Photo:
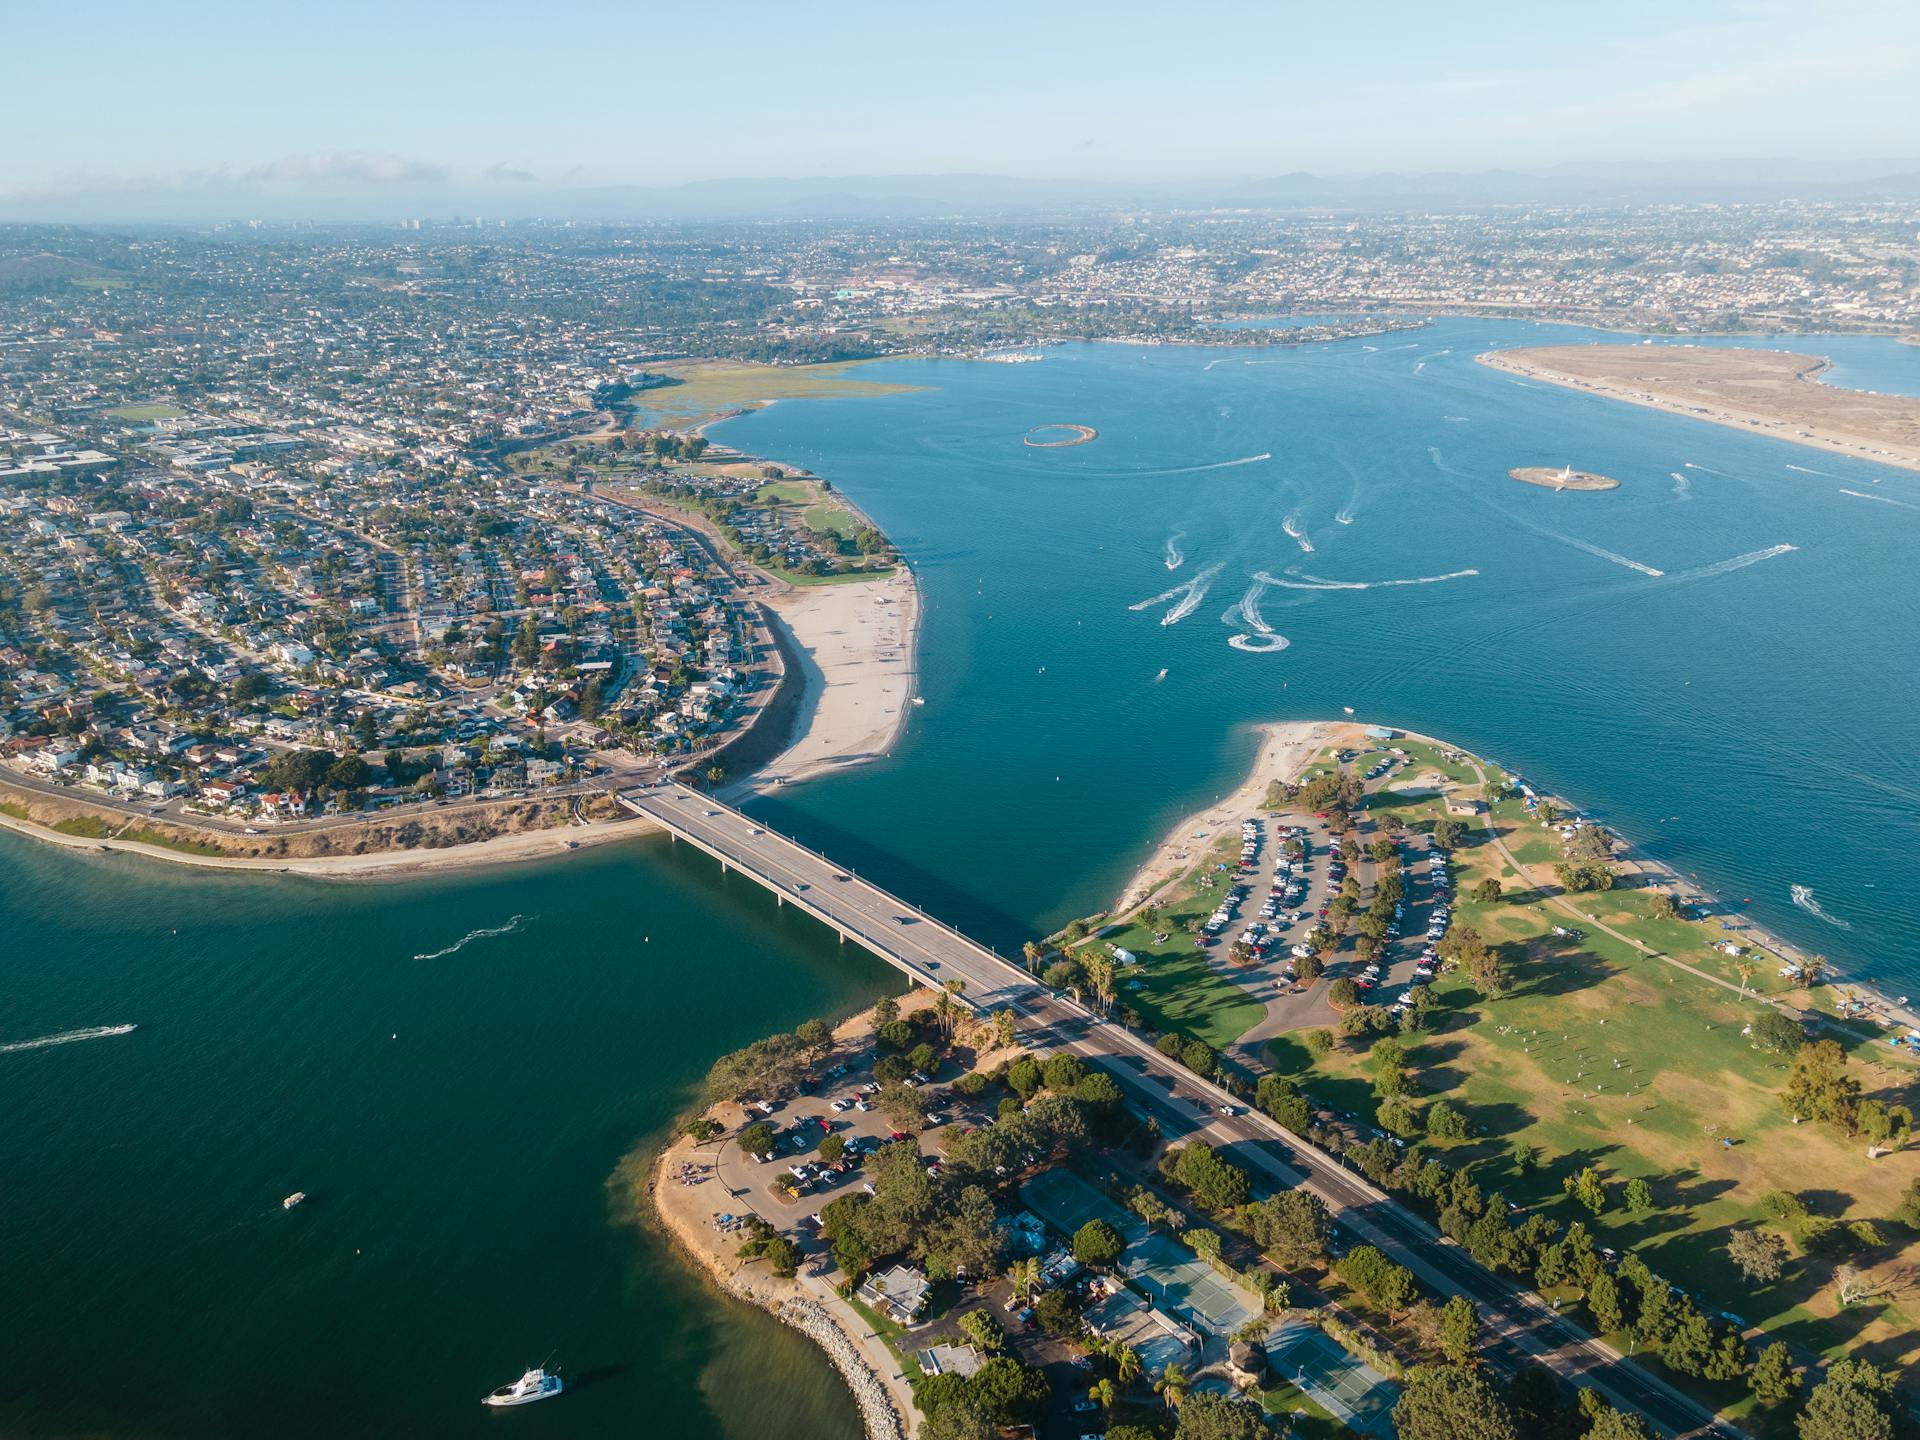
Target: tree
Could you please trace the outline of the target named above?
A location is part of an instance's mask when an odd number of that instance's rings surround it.
[[[1214,1073],[1217,1062],[1216,1056],[1211,1046],[1202,1041],[1192,1040],[1183,1045],[1180,1057],[1181,1061],[1186,1067],[1203,1076],[1210,1076]]]
[[[1414,1106],[1404,1098],[1395,1097],[1386,1101],[1376,1109],[1376,1120],[1382,1128],[1404,1139],[1411,1139],[1422,1133],[1423,1126],[1421,1116]]]
[[[773,1153],[777,1144],[772,1127],[762,1120],[748,1126],[741,1133],[738,1140],[741,1149],[750,1155],[765,1156]]]
[[[1482,1372],[1460,1364],[1417,1366],[1407,1372],[1403,1394],[1393,1409],[1394,1430],[1399,1440],[1517,1440],[1513,1419],[1504,1401]]]
[[[1601,1271],[1587,1287],[1585,1299],[1597,1332],[1604,1335],[1617,1333],[1625,1328],[1625,1314],[1617,1283],[1611,1274]]]
[[[1181,1406],[1173,1440],[1267,1440],[1273,1434],[1260,1407],[1252,1402],[1210,1393],[1194,1394]]]
[[[1484,993],[1497,994],[1505,990],[1508,983],[1499,954],[1471,925],[1452,924],[1436,948],[1441,958],[1461,968]]]
[[[1441,818],[1434,823],[1432,834],[1433,845],[1444,853],[1453,851],[1464,837],[1467,828],[1463,822],[1450,818]]]
[[[1639,1415],[1619,1410],[1609,1406],[1601,1410],[1595,1416],[1587,1434],[1586,1440],[1649,1440],[1649,1432],[1646,1423]]]
[[[1802,1377],[1793,1364],[1789,1349],[1784,1342],[1776,1341],[1762,1350],[1749,1377],[1749,1386],[1758,1399],[1769,1404],[1777,1404],[1789,1399],[1797,1392],[1803,1382]]]
[[[1096,1218],[1084,1223],[1073,1237],[1072,1246],[1074,1257],[1086,1265],[1104,1269],[1112,1265],[1125,1248],[1125,1241],[1107,1221]]]
[[[1831,1122],[1851,1133],[1855,1130],[1861,1087],[1858,1081],[1846,1075],[1846,1055],[1838,1043],[1829,1039],[1802,1045],[1791,1061],[1783,1102],[1790,1115]]]
[[[1426,1115],[1426,1133],[1430,1138],[1442,1140],[1459,1140],[1467,1138],[1468,1126],[1465,1115],[1443,1099],[1430,1105]]]
[[[1627,1182],[1624,1192],[1624,1202],[1629,1213],[1637,1217],[1643,1217],[1651,1213],[1656,1207],[1655,1198],[1648,1182],[1643,1177],[1633,1177]]]
[[[885,1085],[874,1098],[875,1105],[902,1131],[918,1131],[925,1123],[930,1101],[920,1089],[904,1084]]]
[[[958,1322],[958,1327],[974,1346],[985,1354],[990,1355],[997,1353],[1005,1343],[1005,1332],[998,1320],[988,1309],[975,1309],[964,1314]]]
[[[1455,1295],[1441,1309],[1440,1334],[1441,1346],[1448,1359],[1457,1364],[1467,1364],[1473,1356],[1479,1335],[1479,1317],[1473,1302],[1465,1295]]]
[[[1856,1117],[1858,1132],[1867,1142],[1869,1158],[1875,1158],[1880,1152],[1903,1149],[1910,1137],[1912,1126],[1912,1111],[1904,1105],[1890,1105],[1878,1099],[1870,1098],[1860,1101]]]
[[[1331,1216],[1325,1204],[1316,1196],[1302,1189],[1281,1191],[1247,1209],[1245,1216],[1254,1240],[1262,1251],[1272,1254],[1283,1267],[1296,1268],[1319,1260],[1326,1254],[1331,1232]]]
[[[1805,1030],[1797,1020],[1769,1006],[1751,1025],[1751,1041],[1756,1047],[1772,1053],[1790,1055],[1796,1053],[1806,1040]]]
[[[1168,1408],[1176,1410],[1180,1409],[1187,1397],[1191,1382],[1183,1366],[1169,1361],[1163,1368],[1161,1375],[1154,1381],[1154,1388]]]
[[[1317,1062],[1326,1059],[1333,1049],[1334,1039],[1330,1032],[1324,1029],[1313,1029],[1305,1032],[1302,1039],[1311,1059]]]
[[[1892,1218],[1911,1229],[1920,1229],[1920,1177],[1910,1181],[1903,1192],[1901,1200],[1894,1210]]]
[[[1608,1198],[1604,1181],[1596,1169],[1588,1165],[1563,1181],[1564,1192],[1593,1214],[1598,1216],[1606,1207]]]
[[[1049,1399],[1049,1386],[1044,1373],[1011,1357],[1001,1356],[987,1360],[969,1381],[968,1388],[971,1395],[980,1401],[991,1415],[1002,1421],[1012,1422],[1033,1417]]]
[[[1044,1072],[1039,1062],[1031,1057],[1024,1057],[1009,1066],[1006,1075],[1006,1083],[1024,1100],[1029,1099],[1039,1091],[1044,1079]]]
[[[1555,873],[1563,887],[1570,892],[1604,891],[1612,888],[1615,878],[1609,866],[1598,860],[1562,861],[1555,864]]]
[[[823,1054],[831,1048],[833,1040],[831,1027],[823,1020],[815,1018],[804,1022],[795,1029],[795,1037],[815,1058]]]
[[[795,1241],[785,1235],[776,1235],[766,1239],[760,1252],[768,1261],[775,1276],[779,1278],[791,1278],[795,1275],[803,1253]]]
[[[1417,1287],[1410,1270],[1390,1260],[1374,1246],[1364,1245],[1356,1248],[1338,1262],[1335,1268],[1340,1277],[1363,1294],[1374,1307],[1392,1316],[1410,1308],[1417,1296]]]
[[[1490,904],[1499,900],[1502,893],[1501,883],[1496,877],[1488,876],[1480,881],[1471,893],[1474,900],[1482,904]]]
[[[1045,1291],[1035,1306],[1035,1318],[1049,1334],[1065,1337],[1077,1335],[1081,1328],[1080,1315],[1067,1291],[1060,1289]]]
[[[1894,1432],[1892,1417],[1892,1393],[1896,1374],[1891,1370],[1882,1370],[1865,1361],[1839,1360],[1829,1366],[1825,1379],[1811,1390],[1797,1424],[1800,1440],[1890,1440]]]
[[[1740,1229],[1732,1232],[1727,1242],[1727,1254],[1749,1282],[1769,1283],[1779,1278],[1788,1250],[1783,1239],[1771,1231],[1755,1229]]]
[[[1117,1398],[1117,1390],[1112,1378],[1102,1377],[1089,1388],[1088,1397],[1101,1407],[1103,1411],[1110,1410]]]
[[[1213,1147],[1201,1142],[1193,1142],[1181,1148],[1174,1156],[1174,1178],[1191,1192],[1200,1204],[1210,1210],[1226,1210],[1246,1203],[1250,1193],[1250,1179],[1244,1169],[1218,1156]]]
[[[897,1019],[899,1015],[899,1005],[892,997],[883,995],[876,1000],[872,1012],[872,1022],[876,1030]]]
[[[818,1152],[820,1160],[826,1164],[832,1164],[840,1160],[845,1151],[846,1137],[835,1132],[824,1137],[819,1144]]]
[[[1359,989],[1352,980],[1345,977],[1332,981],[1327,992],[1327,998],[1330,1005],[1337,1009],[1346,1009],[1359,1003]]]
[[[1065,1053],[1058,1053],[1048,1058],[1043,1069],[1043,1078],[1048,1089],[1063,1092],[1072,1090],[1087,1074],[1086,1065],[1075,1056]]]

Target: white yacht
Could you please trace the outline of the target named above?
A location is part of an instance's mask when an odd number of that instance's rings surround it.
[[[549,1375],[541,1368],[527,1370],[519,1380],[508,1386],[497,1389],[484,1398],[483,1404],[496,1407],[516,1406],[550,1398],[562,1392],[563,1382],[557,1375]]]
[[[304,1202],[307,1197],[304,1191],[296,1191],[283,1199],[283,1209],[290,1210]]]

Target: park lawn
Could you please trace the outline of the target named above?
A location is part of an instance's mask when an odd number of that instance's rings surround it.
[[[768,564],[761,567],[777,577],[797,586],[837,585],[885,579],[893,574],[897,567],[890,565],[875,569],[833,572],[821,575],[792,570],[773,564]]]
[[[743,408],[757,408],[780,399],[873,397],[914,392],[923,387],[858,379],[856,371],[864,360],[789,366],[715,362],[661,367],[659,371],[677,383],[638,391],[630,402],[642,427],[697,424]]]
[[[1155,928],[1137,919],[1104,931],[1076,949],[1111,946],[1131,952],[1141,962],[1118,975],[1116,1004],[1134,1008],[1154,1029],[1203,1040],[1220,1052],[1265,1016],[1265,1006],[1213,967],[1208,952],[1196,948],[1187,924],[1210,916],[1223,890],[1202,888],[1198,881],[1213,865],[1238,856],[1238,834],[1228,832],[1214,838],[1194,870],[1153,897],[1161,912],[1157,930],[1169,937],[1163,945],[1154,941]]]
[[[1433,988],[1443,1004],[1433,1030],[1412,1052],[1420,1090],[1466,1111],[1478,1139],[1434,1148],[1452,1163],[1472,1163],[1482,1184],[1564,1223],[1584,1218],[1602,1243],[1633,1250],[1711,1311],[1727,1310],[1808,1352],[1867,1354],[1884,1365],[1920,1362],[1920,1327],[1894,1303],[1864,1304],[1838,1313],[1831,1284],[1835,1259],[1798,1255],[1771,1286],[1747,1283],[1723,1253],[1731,1229],[1761,1223],[1760,1197],[1776,1188],[1800,1193],[1819,1216],[1872,1220],[1888,1242],[1852,1260],[1888,1278],[1920,1265],[1920,1242],[1886,1219],[1916,1172],[1912,1152],[1868,1161],[1862,1145],[1823,1125],[1794,1125],[1778,1101],[1787,1060],[1754,1049],[1741,1033],[1759,1005],[1591,927],[1577,941],[1551,935],[1551,926],[1580,923],[1537,901],[1543,874],[1518,875],[1477,829],[1454,854],[1456,916],[1502,948],[1513,985],[1502,997],[1486,999],[1460,977],[1444,976]],[[1733,960],[1710,948],[1721,932],[1710,922],[1656,919],[1648,890],[1633,888],[1571,896],[1576,909],[1667,955],[1739,986]],[[1277,1065],[1303,1073],[1316,1099],[1370,1119],[1376,1104],[1366,1057],[1343,1046],[1314,1066],[1301,1045],[1284,1037],[1269,1048]],[[1840,1037],[1867,1094],[1910,1103],[1913,1069],[1863,1025]],[[1558,838],[1515,801],[1501,801],[1491,815],[1508,846],[1526,862],[1537,849],[1545,866],[1560,856]],[[1597,1218],[1577,1209],[1561,1188],[1565,1176],[1591,1163],[1613,1184],[1614,1204]],[[1373,816],[1428,826],[1444,812],[1439,797],[1396,796],[1388,789],[1369,803]],[[1643,1218],[1625,1213],[1619,1186],[1636,1176],[1652,1185],[1658,1208]],[[1749,982],[1756,995],[1785,989],[1764,955]],[[1489,905],[1468,898],[1480,878],[1500,878],[1507,895]],[[1513,1160],[1514,1145],[1531,1146],[1541,1164],[1524,1173]]]
[[[754,493],[754,501],[764,504],[805,505],[817,499],[820,493],[817,486],[804,481],[793,480],[767,483]]]
[[[111,409],[106,412],[110,416],[135,422],[149,422],[183,417],[186,411],[174,405],[162,402],[129,405]]]
[[[851,539],[860,529],[860,521],[844,507],[829,501],[806,507],[802,515],[803,522],[816,533],[836,535],[844,539]]]

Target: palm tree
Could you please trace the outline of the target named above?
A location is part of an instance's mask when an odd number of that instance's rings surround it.
[[[1136,1350],[1123,1342],[1115,1341],[1110,1353],[1116,1367],[1116,1377],[1121,1386],[1127,1386],[1137,1381],[1143,1373],[1142,1363]]]
[[[1034,941],[1028,941],[1023,946],[1022,952],[1028,971],[1037,973],[1039,964],[1045,953],[1040,944]]]
[[[1815,954],[1807,957],[1802,964],[1796,982],[1803,987],[1810,989],[1819,984],[1832,969],[1831,962],[1822,955]]]
[[[1190,1384],[1189,1378],[1178,1363],[1170,1362],[1164,1366],[1161,1378],[1155,1382],[1154,1388],[1161,1396],[1168,1408],[1178,1410],[1186,1397]]]
[[[1091,1386],[1088,1393],[1089,1397],[1099,1404],[1103,1410],[1110,1410],[1117,1397],[1114,1382],[1107,1378],[1102,1378]]]
[[[1038,1286],[1040,1279],[1040,1264],[1037,1256],[1016,1261],[1007,1270],[1007,1278],[1016,1296],[1024,1301],[1030,1298],[1032,1291]]]
[[[1742,995],[1746,994],[1750,980],[1758,972],[1758,967],[1752,960],[1742,959],[1735,962],[1732,968],[1740,977]]]

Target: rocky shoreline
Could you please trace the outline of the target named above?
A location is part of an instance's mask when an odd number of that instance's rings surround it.
[[[800,1331],[820,1346],[851,1389],[870,1440],[905,1440],[905,1431],[884,1384],[862,1357],[832,1316],[817,1302],[795,1294],[767,1308],[781,1321]]]

